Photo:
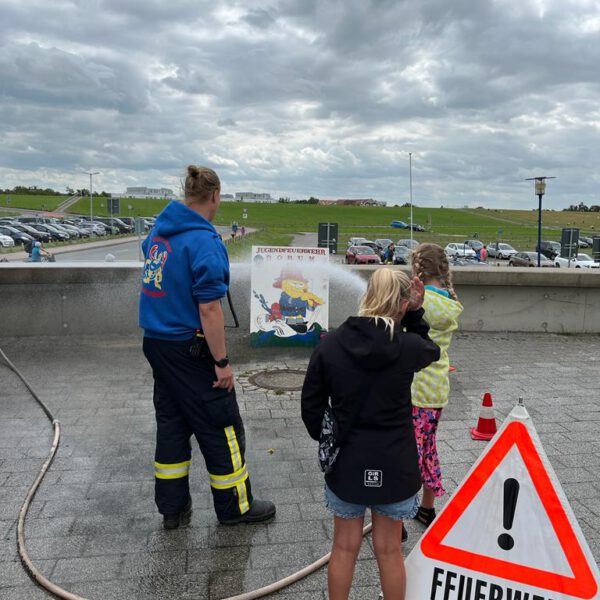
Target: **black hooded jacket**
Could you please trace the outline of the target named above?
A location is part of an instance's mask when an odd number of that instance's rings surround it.
[[[422,487],[412,420],[411,387],[414,374],[439,359],[440,350],[428,337],[429,327],[422,317],[425,312],[421,309],[406,314],[400,327],[396,327],[393,338],[383,322],[364,317],[350,317],[335,331],[327,335],[313,353],[304,381],[301,404],[303,420],[311,438],[319,440],[324,411],[330,402],[344,442],[332,472],[326,476],[327,485],[342,500],[353,503],[370,505],[396,503],[413,495]]]

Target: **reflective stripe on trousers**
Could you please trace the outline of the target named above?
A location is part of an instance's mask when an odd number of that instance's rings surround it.
[[[177,479],[185,477],[189,475],[191,460],[187,460],[179,463],[167,464],[155,462],[154,464],[155,470],[155,477],[159,479]]]
[[[220,475],[209,473],[211,487],[216,489],[225,490],[235,488],[237,493],[238,505],[241,515],[250,509],[247,492],[246,481],[248,477],[246,466],[241,455],[240,449],[235,430],[232,425],[224,429],[228,444],[232,463],[233,470],[230,474]]]

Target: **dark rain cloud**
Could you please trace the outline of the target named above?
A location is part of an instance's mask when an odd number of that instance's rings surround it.
[[[415,197],[419,202],[518,206],[532,195],[522,178],[540,173],[558,175],[547,201],[558,206],[577,201],[598,202],[595,157],[599,141],[600,7],[595,3],[572,0],[453,0],[373,0],[205,2],[194,0],[102,0],[93,4],[81,0],[5,0],[0,10],[0,183],[4,186],[20,183],[75,185],[80,172],[88,167],[102,171],[101,187],[117,191],[131,184],[176,186],[181,171],[188,162],[204,162],[220,170],[227,191],[253,189],[294,196],[368,196],[406,201],[409,150],[413,152]]]

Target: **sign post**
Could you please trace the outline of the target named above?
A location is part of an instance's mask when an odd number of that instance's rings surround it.
[[[143,262],[143,258],[141,244],[141,237],[145,230],[145,226],[144,219],[140,217],[135,217],[135,233],[138,237],[138,252],[139,260]]]
[[[577,228],[563,228],[561,236],[561,250],[560,257],[568,259],[568,267],[570,267],[570,263],[574,256],[576,257],[579,249],[579,234],[580,230]]]
[[[327,248],[330,254],[338,254],[338,224],[336,223],[323,222],[318,224],[318,248]]]

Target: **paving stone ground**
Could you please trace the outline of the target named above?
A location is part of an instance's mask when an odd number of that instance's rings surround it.
[[[195,451],[192,484],[194,511],[190,527],[165,533],[153,502],[153,451],[154,429],[150,372],[141,352],[138,337],[101,337],[78,339],[66,338],[3,339],[0,344],[32,383],[63,425],[63,437],[58,456],[32,505],[26,527],[27,546],[38,567],[53,581],[90,600],[221,599],[260,587],[293,572],[329,551],[333,525],[322,504],[323,479],[316,465],[316,448],[305,432],[299,414],[299,392],[268,391],[252,386],[246,376],[238,393],[247,431],[247,459],[256,496],[273,499],[279,508],[276,520],[268,525],[222,528],[216,523],[202,458]],[[597,561],[600,557],[600,460],[599,337],[509,334],[457,334],[450,357],[459,370],[452,375],[452,394],[439,431],[439,446],[447,490],[453,491],[486,444],[470,440],[468,429],[477,421],[482,393],[492,391],[499,421],[522,396]],[[0,365],[0,597],[4,600],[33,600],[50,597],[31,582],[16,556],[15,528],[18,511],[47,454],[52,436],[50,424],[14,374]],[[378,576],[372,548],[367,538],[359,560],[351,598],[363,600],[378,597]],[[240,375],[271,367],[306,368],[307,354],[303,352],[279,356],[257,353],[252,362],[235,365]],[[326,599],[326,572],[322,570],[273,597],[282,600]],[[414,522],[408,523],[410,550],[423,529]]]

